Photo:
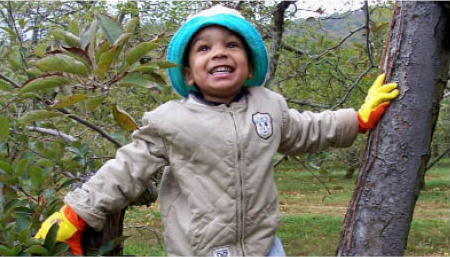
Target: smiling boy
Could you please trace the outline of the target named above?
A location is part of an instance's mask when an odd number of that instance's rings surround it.
[[[165,229],[164,235],[167,255],[228,256],[281,256],[285,253],[276,233],[279,221],[278,196],[273,176],[273,158],[276,153],[295,155],[321,151],[329,147],[346,147],[351,145],[358,133],[373,128],[391,100],[398,95],[395,83],[383,85],[384,76],[380,76],[370,90],[365,103],[358,112],[348,109],[318,113],[306,112],[301,113],[288,107],[282,96],[261,86],[264,81],[267,70],[267,54],[264,43],[256,29],[234,10],[218,6],[199,13],[187,21],[174,36],[169,45],[167,59],[180,65],[168,71],[173,87],[185,99],[167,102],[143,116],[143,127],[133,133],[133,142],[119,149],[114,160],[109,161],[83,186],[67,194],[64,200],[66,204],[60,212],[54,214],[45,221],[36,237],[45,237],[52,222],[60,221],[59,240],[69,242],[74,253],[81,254],[80,237],[87,224],[101,231],[107,214],[120,210],[141,195],[151,177],[157,170],[164,168],[160,192],[161,213]]]

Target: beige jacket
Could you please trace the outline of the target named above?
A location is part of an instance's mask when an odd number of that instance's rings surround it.
[[[144,115],[142,127],[133,133],[133,142],[119,149],[115,159],[108,161],[85,185],[65,196],[65,203],[69,205],[92,227],[98,230],[102,228],[106,214],[125,207],[143,192],[152,174],[160,168],[164,168],[160,192],[161,213],[164,222],[166,251],[170,255],[200,255],[207,256],[266,255],[269,251],[275,236],[279,220],[277,192],[273,176],[273,157],[276,152],[290,155],[317,152],[329,147],[349,147],[356,137],[358,128],[356,112],[350,108],[334,112],[328,111],[319,114],[289,110],[285,101],[280,95],[262,87],[249,88],[246,96],[228,106],[222,105],[216,106],[206,105],[192,96],[187,99],[169,102]]]

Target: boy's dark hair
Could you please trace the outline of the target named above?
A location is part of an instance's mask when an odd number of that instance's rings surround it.
[[[218,26],[224,28],[229,31],[234,35],[238,37],[243,43],[245,51],[246,51],[247,57],[249,63],[252,67],[254,66],[252,54],[250,48],[247,43],[243,36],[223,26],[217,25],[211,25],[214,26]],[[189,67],[189,53],[191,46],[192,40],[202,29],[212,26],[206,26],[195,32],[189,41],[184,51],[184,53],[182,63],[184,67]]]

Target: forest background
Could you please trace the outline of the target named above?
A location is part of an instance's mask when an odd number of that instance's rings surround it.
[[[180,98],[170,86],[165,70],[174,65],[164,60],[168,42],[188,15],[217,3],[238,9],[262,34],[271,58],[269,75],[265,86],[282,94],[292,109],[316,111],[357,108],[363,103],[368,89],[378,74],[392,12],[392,2],[379,2],[349,10],[309,9],[308,1],[288,2],[283,6],[280,2],[228,2],[212,1],[196,2],[122,1],[111,3],[98,1],[22,1],[0,1],[0,243],[0,255],[21,255],[25,254],[54,255],[67,253],[67,245],[48,240],[42,244],[31,239],[43,220],[61,207],[63,194],[78,186],[90,176],[106,161],[112,158],[117,148],[129,142],[132,131],[139,127],[142,114],[170,100]],[[353,173],[359,168],[367,137],[360,136],[351,148],[297,157],[276,156],[274,162],[283,216],[280,234],[289,255],[333,255],[338,238],[339,230],[354,184]],[[418,205],[417,231],[425,229],[427,234],[416,232],[413,223],[407,255],[449,255],[449,178],[449,88],[448,83],[440,107],[439,118],[432,138],[431,159],[422,195],[427,196]],[[103,255],[125,240],[124,254],[146,255],[150,254],[163,255],[162,228],[156,198],[159,176],[155,176],[149,186],[149,190],[128,209],[124,224],[126,237],[117,238],[94,252]],[[298,18],[300,13],[315,14],[307,18]]]

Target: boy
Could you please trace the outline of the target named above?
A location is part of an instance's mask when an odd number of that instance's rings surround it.
[[[169,76],[176,91],[186,99],[178,101],[171,101],[144,115],[142,127],[133,133],[133,142],[117,150],[116,159],[108,161],[88,182],[65,197],[66,206],[46,220],[36,237],[44,238],[52,222],[60,222],[59,240],[68,242],[74,254],[82,254],[80,243],[81,233],[88,225],[101,231],[106,214],[124,208],[143,192],[152,174],[160,168],[164,168],[160,194],[161,212],[164,223],[166,250],[169,255],[241,256],[246,255],[285,255],[281,243],[276,234],[279,217],[276,186],[274,182],[272,157],[278,152],[291,155],[320,151],[328,147],[349,147],[358,134],[374,127],[390,100],[398,96],[395,83],[383,85],[384,75],[378,78],[371,89],[364,105],[358,112],[351,109],[316,114],[289,110],[285,101],[281,96],[262,87],[267,70],[267,53],[259,33],[235,10],[217,6],[200,13],[189,19],[175,35],[169,45],[167,59],[176,63],[180,66],[169,70]]]

